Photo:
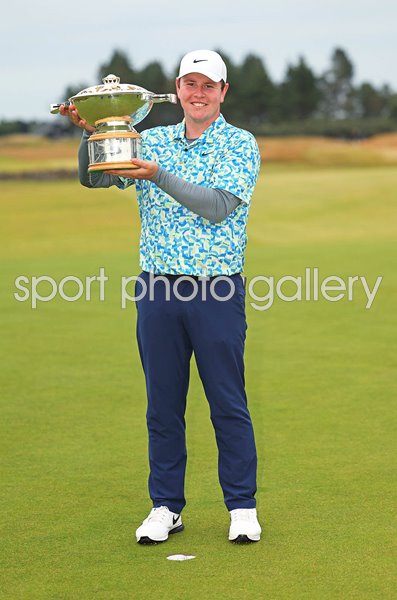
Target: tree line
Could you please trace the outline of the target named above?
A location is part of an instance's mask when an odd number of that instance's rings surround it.
[[[368,81],[354,86],[354,64],[343,48],[335,48],[331,54],[329,67],[322,73],[316,75],[303,57],[299,57],[295,63],[288,64],[282,81],[278,83],[273,81],[262,58],[251,52],[237,65],[227,54],[218,49],[227,66],[230,89],[221,110],[227,120],[236,125],[251,130],[256,134],[277,133],[320,133],[328,135],[364,136],[377,132],[397,129],[397,94],[386,84],[378,89]],[[116,49],[109,60],[100,66],[98,72],[99,81],[111,72],[118,75],[122,82],[134,83],[156,93],[174,92],[175,78],[178,72],[179,60],[172,73],[166,74],[160,61],[149,62],[143,69],[136,69],[125,52]],[[158,104],[141,124],[141,129],[163,124],[176,123],[182,116],[181,108],[167,104]],[[83,87],[68,88],[66,98]]]
[[[218,50],[227,65],[230,89],[222,106],[222,112],[227,120],[235,125],[248,129],[258,135],[316,134],[341,137],[366,137],[375,133],[397,130],[397,94],[386,84],[378,88],[368,82],[354,85],[354,64],[343,48],[335,48],[330,57],[330,63],[323,73],[316,74],[301,55],[295,63],[288,64],[282,81],[278,83],[273,81],[262,58],[254,53],[249,54],[237,65],[223,50]],[[160,61],[152,61],[141,69],[136,69],[124,51],[115,50],[108,61],[98,67],[98,81],[110,73],[118,75],[123,83],[133,83],[156,93],[175,92],[175,78],[178,72],[179,60],[172,73],[166,73]],[[155,126],[175,123],[183,117],[181,107],[165,103],[156,105],[143,122],[137,126],[138,130]],[[65,100],[88,86],[87,83],[68,85],[64,95]],[[14,124],[3,121],[0,125],[0,133],[9,133]],[[57,127],[69,131],[73,130],[60,120]],[[29,129],[26,123],[16,122],[21,131]]]

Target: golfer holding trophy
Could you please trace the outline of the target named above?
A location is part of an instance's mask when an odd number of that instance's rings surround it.
[[[255,500],[257,459],[253,429],[247,403],[244,379],[244,347],[246,334],[245,295],[243,272],[247,221],[251,198],[259,171],[260,159],[256,141],[250,133],[227,123],[219,110],[229,89],[226,66],[220,55],[210,50],[196,50],[183,56],[176,82],[176,91],[184,113],[184,121],[175,125],[153,128],[138,134],[132,127],[145,117],[156,101],[177,101],[172,94],[158,95],[131,84],[120,84],[116,76],[105,78],[103,86],[85,89],[64,104],[51,106],[54,113],[58,111],[84,130],[79,150],[79,178],[84,187],[95,188],[115,186],[123,190],[135,185],[141,218],[140,261],[142,272],[137,282],[137,340],[145,376],[148,402],[147,415],[150,472],[149,491],[153,506],[148,516],[136,531],[136,540],[142,544],[165,542],[170,534],[183,530],[181,511],[185,505],[184,484],[187,455],[184,418],[189,381],[190,362],[193,352],[209,405],[218,449],[218,471],[225,504],[230,514],[229,540],[236,543],[260,541],[261,529],[257,517]],[[154,295],[145,294],[151,277],[155,277]]]

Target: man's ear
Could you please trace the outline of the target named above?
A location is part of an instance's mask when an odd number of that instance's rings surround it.
[[[220,102],[223,103],[224,99],[229,88],[229,83],[225,83],[225,85],[223,89],[221,94],[221,98]]]
[[[177,77],[175,82],[176,88],[176,90],[178,98],[179,98],[180,86],[180,81]]]

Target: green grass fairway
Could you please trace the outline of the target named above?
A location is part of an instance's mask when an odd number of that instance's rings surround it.
[[[145,389],[135,341],[135,307],[120,308],[120,277],[138,273],[138,214],[133,191],[85,190],[76,182],[2,183],[1,204],[2,273],[0,282],[2,359],[1,478],[1,600],[257,599],[287,600],[387,600],[395,595],[393,510],[395,497],[394,487],[396,371],[397,171],[392,167],[274,170],[265,164],[253,201],[246,258],[246,276],[303,276],[306,268],[318,267],[320,276],[365,276],[372,287],[379,274],[384,278],[371,309],[365,310],[366,298],[361,286],[356,288],[353,300],[284,302],[277,298],[267,311],[254,311],[247,296],[248,334],[246,352],[246,380],[259,454],[258,509],[264,532],[260,544],[236,547],[227,541],[228,516],[217,479],[216,447],[207,404],[193,363],[187,414],[188,462],[184,531],[158,547],[141,547],[135,543],[134,530],[149,511]],[[48,275],[58,281],[69,275],[82,277],[98,275],[100,266],[106,270],[105,301],[94,300],[70,302],[58,298],[33,308],[13,298],[15,277]],[[173,563],[165,558],[176,553],[194,554],[195,560]],[[66,292],[75,294],[75,284],[69,283]]]

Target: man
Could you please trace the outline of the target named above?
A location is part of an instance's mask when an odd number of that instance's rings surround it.
[[[81,183],[89,187],[108,187],[114,184],[123,190],[135,184],[141,217],[140,264],[143,271],[137,284],[137,339],[146,381],[148,401],[147,417],[150,467],[149,490],[154,507],[136,532],[137,541],[142,544],[156,543],[167,540],[169,534],[183,530],[181,512],[185,504],[184,481],[186,463],[185,422],[184,418],[189,379],[190,361],[193,351],[209,405],[218,448],[218,471],[225,502],[231,517],[229,540],[237,543],[259,541],[261,532],[256,513],[256,449],[244,386],[245,294],[242,272],[246,242],[246,227],[250,200],[258,174],[260,160],[256,141],[251,134],[228,124],[219,111],[228,90],[226,67],[220,55],[209,50],[197,50],[184,55],[176,82],[177,94],[184,112],[184,120],[176,126],[158,127],[142,132],[144,160],[132,159],[134,169],[88,174],[87,140],[93,128],[81,119],[73,106],[60,109],[76,124],[85,129],[79,151],[79,170]],[[144,293],[154,273],[157,277],[154,298]],[[203,286],[197,294],[199,282]]]

